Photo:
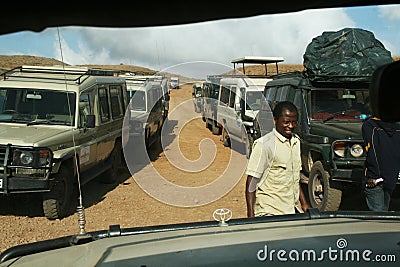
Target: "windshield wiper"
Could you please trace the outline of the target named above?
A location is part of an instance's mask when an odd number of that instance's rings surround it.
[[[332,115],[323,120],[323,124],[324,123],[335,118],[339,116],[343,116],[345,115],[347,111],[350,111],[347,109],[345,110],[333,113]]]
[[[51,124],[52,121],[51,121],[47,119],[39,119],[41,120],[36,120],[28,122],[27,125],[28,126],[42,124]]]
[[[40,119],[32,121],[31,121],[27,123],[27,126],[43,124],[49,125],[50,124],[68,125],[70,125],[72,124],[68,121],[56,119]]]

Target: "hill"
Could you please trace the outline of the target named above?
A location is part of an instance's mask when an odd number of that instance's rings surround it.
[[[63,62],[52,58],[39,57],[35,56],[23,55],[13,55],[9,56],[5,55],[0,55],[0,69],[2,72],[10,69],[16,67],[23,65],[44,66],[63,65]],[[119,64],[121,65],[79,65],[91,68],[112,69],[116,70],[120,70],[124,72],[129,72],[142,73],[147,75],[152,75],[156,73],[156,71],[147,68],[135,66],[127,65]],[[70,66],[69,64],[65,64],[65,66]]]
[[[35,56],[23,55],[0,55],[0,72],[3,72],[12,68],[17,67],[23,65],[44,66],[63,65],[63,62],[52,58],[48,58]],[[120,64],[118,65],[79,65],[82,66],[92,68],[109,69],[118,70],[122,72],[130,72],[137,73],[141,75],[153,75],[157,73],[157,71],[150,69],[138,66]],[[280,73],[294,71],[300,71],[304,70],[303,64],[279,64],[279,69]],[[266,72],[263,66],[255,65],[253,66],[246,66],[246,74],[250,75],[255,74],[261,74]],[[267,69],[268,73],[275,73],[275,66],[270,65]],[[181,77],[181,81],[190,81],[190,78],[185,77]],[[393,56],[394,60],[400,60],[400,56]],[[167,77],[171,76],[173,74],[165,73]],[[69,64],[65,64],[66,66],[70,66]],[[237,70],[241,70],[240,68]]]

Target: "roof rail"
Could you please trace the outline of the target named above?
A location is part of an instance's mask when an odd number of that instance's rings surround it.
[[[60,66],[62,65],[54,66],[35,66],[23,65],[11,69],[0,74],[4,80],[14,77],[32,79],[42,79],[55,80],[72,81],[80,84],[84,81],[90,76],[116,76],[119,72],[115,70],[97,69],[84,67],[68,66]],[[29,75],[12,76],[16,73],[28,73],[55,75],[59,75],[59,77],[55,76],[51,77],[41,77]],[[73,77],[67,77],[67,75],[71,76]]]
[[[276,67],[276,74],[280,73],[279,72],[278,67],[278,63],[284,61],[284,57],[274,57],[254,56],[245,56],[240,58],[234,59],[230,62],[234,64],[234,73],[236,73],[236,65],[241,63],[242,64],[243,74],[246,74],[245,69],[245,64],[259,64],[264,65],[265,69],[265,76],[268,76],[267,65],[268,64],[272,64],[274,63]],[[254,77],[254,75],[249,75],[249,77]]]

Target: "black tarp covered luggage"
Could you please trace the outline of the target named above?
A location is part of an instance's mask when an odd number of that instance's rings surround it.
[[[307,76],[313,81],[327,80],[336,81],[362,81],[369,80],[374,70],[378,67],[394,61],[390,51],[386,50],[384,46],[380,41],[376,39],[373,33],[369,31],[357,28],[345,28],[336,32],[327,31],[322,33],[322,35],[313,38],[307,47],[303,57],[304,61],[303,64],[306,70]]]

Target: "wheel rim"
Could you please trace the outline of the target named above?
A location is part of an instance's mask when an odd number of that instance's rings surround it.
[[[324,200],[324,185],[322,180],[322,176],[319,172],[312,180],[312,197],[314,201],[317,205],[319,207],[321,206]]]

